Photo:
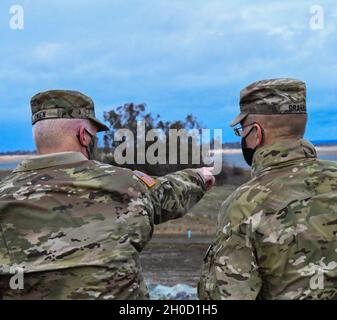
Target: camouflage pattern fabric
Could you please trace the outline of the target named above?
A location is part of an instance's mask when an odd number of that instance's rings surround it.
[[[32,125],[39,121],[47,119],[88,119],[94,122],[98,128],[98,132],[109,130],[107,126],[97,119],[95,115],[94,104],[93,100],[89,97],[77,91],[67,90],[51,90],[39,93],[32,97],[31,101],[32,121]]]
[[[298,80],[286,78],[279,79],[273,79],[257,81],[244,88],[240,93],[240,114],[229,125],[234,126],[238,124],[250,114],[263,114],[267,115],[276,114],[297,114],[306,113],[306,86],[304,82]]]
[[[156,179],[155,185],[150,188],[130,170],[112,166],[95,161],[89,161],[82,154],[68,152],[42,156],[24,161],[17,169],[0,184],[0,272],[0,296],[5,299],[19,298],[24,299],[145,299],[149,297],[142,275],[138,256],[152,236],[154,225],[183,216],[205,193],[205,182],[196,170],[188,169]],[[5,266],[18,266],[24,269],[24,290],[10,290],[8,281],[9,273]]]
[[[257,150],[253,162],[253,179],[240,187],[223,203],[219,217],[216,237],[205,257],[198,291],[200,299],[332,299],[336,297],[337,287],[337,163],[318,160],[313,146],[305,140],[284,140],[263,147]]]

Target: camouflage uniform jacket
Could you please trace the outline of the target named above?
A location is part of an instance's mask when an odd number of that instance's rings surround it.
[[[251,180],[237,189],[222,205],[215,240],[211,245],[206,255],[198,290],[200,299],[332,299],[337,291],[337,162],[317,160],[315,148],[306,140],[285,140],[259,148],[254,156]]]
[[[195,170],[184,170],[154,180],[146,177],[156,184],[150,188],[132,171],[94,161],[89,161],[81,153],[60,153],[28,159],[24,162],[0,184],[0,268],[0,294],[3,298],[72,299],[144,299],[149,297],[141,272],[139,254],[151,238],[155,224],[182,217],[205,193],[205,181]],[[9,266],[18,266],[24,270],[24,290],[10,290],[8,286]]]

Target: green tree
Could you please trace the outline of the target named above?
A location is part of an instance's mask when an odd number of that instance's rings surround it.
[[[134,158],[133,164],[126,164],[122,166],[135,170],[139,170],[152,175],[163,175],[168,173],[186,168],[203,166],[201,156],[198,164],[192,164],[192,151],[200,149],[200,142],[196,143],[193,139],[188,139],[188,163],[182,164],[180,160],[180,149],[177,150],[177,164],[169,164],[169,129],[184,130],[190,132],[194,130],[200,134],[202,126],[193,115],[189,114],[184,120],[179,120],[171,122],[162,120],[160,115],[153,116],[151,113],[146,112],[146,104],[141,104],[127,103],[112,110],[104,113],[104,119],[109,125],[110,130],[104,135],[104,161],[114,165],[117,165],[114,156],[114,152],[119,145],[126,141],[115,141],[115,136],[118,129],[129,129],[133,134],[136,140],[137,132],[137,121],[144,121],[145,125],[144,136],[152,129],[158,129],[162,131],[162,136],[156,139],[156,142],[163,144],[166,151],[166,164],[149,164],[146,158],[144,163],[137,163],[138,150],[136,141],[132,141],[127,148],[134,148]],[[154,142],[148,140],[145,144],[145,153],[148,149]],[[180,140],[178,137],[178,147],[180,144]]]

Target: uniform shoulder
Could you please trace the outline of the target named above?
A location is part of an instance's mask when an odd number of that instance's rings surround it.
[[[81,170],[81,167],[85,167],[85,169],[89,171],[91,175],[101,179],[108,178],[106,179],[120,180],[124,179],[125,181],[129,181],[130,179],[134,181],[138,181],[138,180],[135,176],[134,172],[130,169],[112,165],[94,160],[92,160],[85,163],[78,167],[78,170]]]
[[[316,160],[309,162],[299,163],[289,166],[275,169],[253,178],[239,187],[227,198],[222,207],[222,212],[223,219],[234,221],[238,223],[261,213],[270,214],[280,211],[295,201],[301,201],[310,197],[315,191],[316,186],[319,182],[315,174],[319,174],[320,179],[320,183],[329,183],[331,173],[337,177],[337,163],[328,161]],[[329,175],[328,179],[324,179],[325,175]]]
[[[220,211],[219,222],[222,226],[231,220],[231,224],[239,224],[242,220],[247,218],[253,213],[256,205],[253,197],[257,195],[256,190],[258,190],[259,183],[256,178],[252,178],[252,179],[240,186],[228,196],[226,200],[222,203]]]
[[[316,162],[319,166],[328,171],[333,172],[337,172],[337,162],[333,161],[318,159],[317,158]]]
[[[157,183],[156,179],[155,179],[143,172],[136,170],[131,170],[127,168],[120,167],[104,163],[97,161],[90,161],[92,166],[94,166],[95,170],[98,170],[98,175],[103,175],[108,174],[110,179],[112,179],[115,183],[124,184],[122,185],[128,184],[132,184],[140,191],[146,191],[150,189]]]

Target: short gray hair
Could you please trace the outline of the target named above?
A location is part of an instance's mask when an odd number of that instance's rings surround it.
[[[71,136],[75,136],[81,126],[82,126],[90,130],[94,128],[90,121],[86,119],[47,119],[37,122],[33,127],[33,136],[37,149],[39,150],[47,148],[47,149],[60,148]]]
[[[260,124],[264,128],[268,135],[274,138],[303,138],[305,132],[307,121],[307,114],[279,114],[275,115],[249,115],[249,122],[256,122]]]

